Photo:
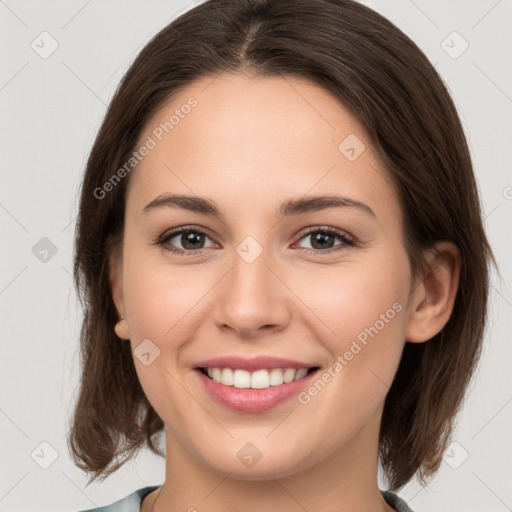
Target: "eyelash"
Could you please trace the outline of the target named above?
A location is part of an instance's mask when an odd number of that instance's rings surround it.
[[[317,255],[322,253],[326,253],[330,254],[342,250],[348,246],[355,246],[355,240],[344,233],[333,228],[316,227],[303,234],[299,239],[300,240],[315,233],[322,233],[334,236],[340,239],[344,243],[326,250],[301,248],[307,254]],[[191,227],[183,227],[161,236],[155,241],[155,245],[162,247],[164,250],[181,255],[193,256],[205,249],[186,250],[177,249],[167,245],[170,240],[178,235],[185,233],[197,233],[210,238],[206,232],[199,228]]]

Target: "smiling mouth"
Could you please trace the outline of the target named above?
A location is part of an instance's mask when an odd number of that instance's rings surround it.
[[[240,369],[209,367],[198,367],[197,369],[207,377],[212,380],[225,386],[241,389],[265,389],[274,386],[278,386],[302,379],[308,375],[318,370],[320,367],[302,368],[282,368],[262,369],[254,371],[249,371]]]

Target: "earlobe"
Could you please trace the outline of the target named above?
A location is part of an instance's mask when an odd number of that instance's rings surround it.
[[[115,326],[114,329],[117,336],[122,339],[129,340],[130,338],[130,333],[128,327],[128,325],[123,315],[120,320]]]
[[[421,343],[429,340],[441,331],[448,321],[452,313],[458,288],[460,273],[460,252],[454,243],[444,241],[436,243],[434,247],[425,252],[426,271],[422,278],[417,281],[410,307],[408,322],[405,334],[407,341],[414,343]]]
[[[125,310],[124,305],[122,281],[122,264],[119,250],[114,250],[109,259],[109,278],[113,301],[120,317],[120,319],[115,326],[114,329],[119,338],[128,340],[130,336],[128,325],[124,315]]]

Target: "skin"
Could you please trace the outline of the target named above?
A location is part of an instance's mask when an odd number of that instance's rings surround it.
[[[201,512],[281,510],[288,511],[392,511],[380,494],[377,481],[378,435],[384,401],[406,342],[428,342],[449,320],[457,288],[460,263],[457,248],[448,242],[438,243],[439,254],[424,253],[431,270],[414,280],[403,240],[403,215],[386,171],[381,166],[362,126],[332,95],[310,82],[290,77],[260,78],[239,73],[198,80],[162,108],[147,125],[141,141],[193,95],[199,103],[142,161],[130,177],[122,252],[111,255],[110,270],[113,296],[120,315],[126,316],[116,326],[117,335],[130,342],[133,350],[147,337],[160,349],[160,356],[147,367],[134,357],[137,374],[148,399],[166,426],[166,480],[162,487],[143,500],[142,511],[170,512],[195,508]],[[287,357],[320,366],[320,375],[332,365],[336,356],[343,355],[362,331],[375,323],[396,302],[402,309],[308,404],[300,404],[296,396],[263,413],[236,412],[220,405],[207,394],[193,369],[199,360],[226,355]],[[275,211],[285,200],[309,195],[338,195],[366,203],[375,215],[354,207],[331,208],[278,219]],[[160,207],[143,214],[143,208],[163,192],[212,198],[226,216],[223,220],[180,208]],[[201,227],[208,235],[197,255],[176,255],[153,242],[176,227]],[[326,248],[319,247],[307,230],[324,227],[336,228],[356,241],[349,246],[337,238]],[[367,149],[354,161],[349,161],[337,147],[351,133],[365,143]],[[264,250],[250,265],[235,250],[250,235]],[[236,454],[249,441],[263,454],[256,464],[247,468]],[[180,234],[166,244],[185,250]],[[307,254],[304,250],[316,248],[318,254]]]

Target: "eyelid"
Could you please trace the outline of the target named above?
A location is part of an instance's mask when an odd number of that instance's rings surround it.
[[[181,226],[164,233],[155,240],[154,244],[159,245],[170,252],[182,254],[186,253],[191,254],[195,254],[200,251],[203,251],[204,249],[185,250],[181,249],[170,249],[166,247],[169,241],[169,240],[186,232],[192,232],[199,233],[209,238],[212,242],[216,243],[213,238],[206,229],[198,226],[190,225],[184,225],[186,226]]]
[[[348,246],[352,246],[356,245],[356,239],[349,233],[341,229],[328,226],[318,226],[308,227],[295,236],[299,239],[293,244],[295,245],[305,238],[317,232],[326,233],[339,239],[343,242],[333,247],[325,250],[316,249],[300,248],[308,254],[320,255],[321,254],[331,254],[340,251]]]
[[[305,228],[295,235],[297,241],[293,244],[294,246],[306,237],[318,232],[326,233],[336,237],[343,242],[328,249],[317,249],[299,248],[304,252],[308,254],[320,255],[323,253],[330,254],[341,250],[347,247],[356,245],[356,238],[344,230],[328,226],[317,225]],[[184,225],[171,230],[158,237],[154,244],[161,247],[165,250],[180,255],[194,255],[203,251],[208,248],[187,250],[167,247],[169,240],[186,232],[193,232],[201,234],[207,237],[215,244],[217,244],[206,228],[192,225]]]

